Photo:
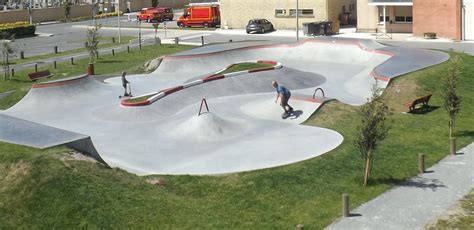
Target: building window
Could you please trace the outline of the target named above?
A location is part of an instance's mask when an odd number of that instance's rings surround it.
[[[299,9],[299,16],[314,16],[314,10],[312,9]],[[296,15],[296,9],[290,9],[289,12],[290,16],[295,17]]]
[[[379,18],[379,22],[383,22],[383,16],[380,16]],[[389,19],[389,16],[386,16],[385,21],[387,22],[391,21]]]
[[[314,10],[312,9],[303,9],[301,12],[303,16],[314,16]]]
[[[275,9],[275,16],[278,17],[286,16],[286,10],[284,9]]]

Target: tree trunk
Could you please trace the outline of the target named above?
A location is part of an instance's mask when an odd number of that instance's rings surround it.
[[[370,149],[369,148],[366,160],[365,172],[364,177],[364,182],[363,186],[367,186],[369,177],[370,175],[371,166],[372,152],[371,154],[372,150]]]
[[[451,141],[452,135],[452,125],[453,123],[451,117],[449,120],[449,126],[448,124],[449,128],[449,138]]]

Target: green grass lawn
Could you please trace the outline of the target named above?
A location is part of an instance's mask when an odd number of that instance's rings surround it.
[[[100,56],[100,58],[95,65],[95,70],[96,74],[115,74],[120,75],[121,71],[124,70],[131,74],[144,72],[142,66],[145,62],[154,58],[190,49],[192,46],[178,45],[165,45],[161,46],[143,46],[142,50],[132,49],[130,53],[122,52],[115,55],[116,56],[108,55]],[[34,70],[23,70],[15,73],[15,77],[11,80],[5,82],[0,79],[0,93],[15,90],[15,92],[9,96],[0,100],[0,109],[5,109],[10,107],[20,100],[28,91],[33,83],[27,76],[28,73],[34,72]],[[87,58],[82,60],[77,60],[73,66],[68,63],[57,63],[57,69],[55,69],[51,66],[39,68],[39,70],[49,69],[54,76],[50,79],[42,79],[37,82],[41,82],[79,75],[86,73],[86,67],[89,61]]]
[[[98,164],[82,161],[63,161],[57,157],[70,151],[63,147],[40,150],[0,142],[0,224],[0,228],[131,228],[216,229],[292,229],[298,224],[304,224],[306,229],[320,229],[328,225],[340,215],[341,193],[349,193],[352,209],[372,199],[401,181],[417,174],[417,158],[419,153],[427,154],[427,164],[433,164],[448,154],[448,134],[446,113],[442,107],[422,116],[402,114],[404,101],[433,92],[431,106],[441,106],[442,78],[445,74],[448,64],[444,63],[439,65],[400,77],[391,84],[384,94],[394,111],[392,126],[388,137],[380,146],[379,150],[375,153],[373,174],[369,187],[362,187],[363,177],[363,161],[358,155],[353,142],[357,120],[356,113],[358,108],[333,101],[327,104],[313,115],[305,124],[326,127],[340,132],[345,138],[341,146],[322,156],[290,165],[256,171],[218,176],[178,176],[160,175],[139,177],[118,169],[108,169]],[[474,57],[462,55],[464,59],[462,76],[459,81],[459,92],[463,100],[455,132],[460,147],[474,141],[474,95],[472,91],[474,84]],[[129,58],[117,62],[104,58],[97,68],[98,72],[127,69],[137,69],[136,65],[142,63]],[[85,65],[74,71],[82,73]],[[395,87],[400,88],[400,94],[395,94]],[[157,186],[147,181],[156,181]],[[290,136],[287,144],[291,144]],[[67,73],[74,74],[72,70]]]
[[[259,63],[251,62],[247,62],[245,63],[241,63],[233,65],[229,68],[223,71],[218,73],[219,74],[223,74],[241,71],[248,70],[263,68],[269,67],[273,66],[273,65],[266,63]]]
[[[19,57],[18,57],[9,62],[12,64],[19,64],[37,61],[41,61],[47,59],[66,56],[69,55],[83,52],[87,52],[87,48],[76,48],[78,49],[73,49],[61,52],[59,52],[56,54],[53,53],[28,57],[27,55],[28,55],[27,51],[26,51],[24,59],[19,59]],[[112,37],[103,37],[100,39],[101,41],[99,44],[99,49],[112,47],[119,46],[124,44],[128,44],[131,40],[135,38],[136,37],[130,36],[123,36],[125,37],[121,37],[121,41],[122,42],[118,43],[118,38],[114,38],[116,39],[116,43],[112,43]],[[83,42],[86,43],[85,39]]]

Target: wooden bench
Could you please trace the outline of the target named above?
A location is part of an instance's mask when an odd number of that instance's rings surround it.
[[[40,78],[46,77],[49,78],[53,76],[49,71],[50,70],[44,70],[46,71],[41,71],[28,74],[28,78],[29,76],[30,80],[35,81]]]
[[[411,101],[406,102],[404,105],[409,108],[410,112],[414,111],[417,104],[422,104],[423,107],[427,106],[430,99],[432,95],[433,94],[429,94],[429,95],[421,97]]]

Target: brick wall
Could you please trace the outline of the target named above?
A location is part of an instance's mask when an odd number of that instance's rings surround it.
[[[437,37],[448,38],[457,40],[461,40],[461,4],[460,0],[413,0],[413,18],[414,22],[413,27],[413,34],[416,36],[422,36],[426,32],[436,32]]]

